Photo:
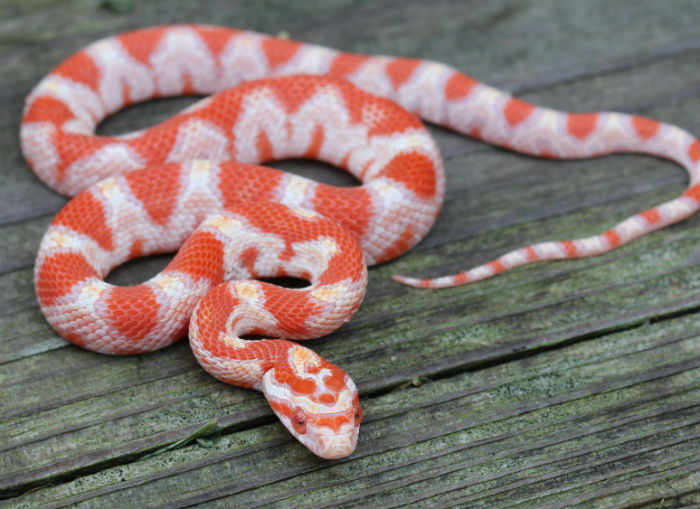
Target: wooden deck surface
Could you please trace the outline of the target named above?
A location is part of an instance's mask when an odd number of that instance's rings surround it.
[[[527,242],[592,234],[633,213],[681,193],[687,174],[669,162],[631,155],[572,162],[546,161],[511,153],[432,127],[446,161],[448,189],[444,210],[430,235],[405,257],[371,270],[368,296],[354,319],[337,333],[307,344],[347,370],[358,383],[366,416],[355,455],[340,461],[321,461],[294,441],[272,414],[261,394],[219,383],[199,367],[185,342],[152,354],[119,358],[97,355],[67,344],[51,330],[39,313],[32,284],[33,257],[44,229],[65,200],[44,187],[31,173],[19,151],[18,128],[24,96],[37,81],[63,58],[100,37],[147,25],[175,22],[207,22],[277,34],[285,30],[292,38],[349,51],[430,58],[452,65],[477,78],[540,104],[572,111],[629,110],[700,132],[700,4],[695,0],[330,1],[138,1],[124,12],[100,6],[100,0],[4,0],[0,5],[0,466],[0,508],[59,507],[304,507],[673,508],[700,507],[700,216],[645,237],[610,254],[591,259],[538,264],[470,286],[432,292],[400,287],[388,278],[393,273],[432,276],[467,268]],[[130,109],[106,121],[100,132],[113,133],[153,124],[192,101],[176,98]],[[132,263],[111,276],[112,282],[139,282],[165,263],[163,257]],[[294,161],[275,165],[330,182],[350,182],[345,176],[314,163]],[[200,436],[192,436],[215,418]]]

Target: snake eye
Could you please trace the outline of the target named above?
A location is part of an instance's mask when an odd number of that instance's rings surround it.
[[[356,393],[353,402],[354,412],[355,426],[359,426],[362,420],[363,416],[363,412],[359,402],[359,395],[357,394]]]
[[[301,410],[299,410],[296,415],[292,419],[292,424],[296,432],[303,435],[306,431],[306,417],[305,413]]]
[[[354,416],[355,420],[355,426],[359,426],[361,422],[363,417],[363,413],[362,409],[358,404],[355,408],[355,412]]]

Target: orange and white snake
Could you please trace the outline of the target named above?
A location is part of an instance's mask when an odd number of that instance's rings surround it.
[[[356,386],[344,371],[289,339],[308,339],[329,333],[350,319],[365,294],[367,265],[387,261],[409,250],[427,234],[441,207],[445,183],[439,149],[417,117],[516,151],[549,158],[582,158],[623,151],[640,152],[671,159],[689,171],[691,184],[681,196],[631,217],[599,235],[576,240],[547,242],[520,248],[486,264],[452,276],[426,280],[395,276],[396,281],[420,287],[447,287],[482,279],[529,262],[590,256],[608,251],[644,234],[688,217],[700,208],[700,142],[681,128],[637,116],[617,113],[564,113],[527,103],[477,81],[441,63],[424,60],[358,55],[241,30],[201,25],[174,25],[140,30],[97,41],[65,60],[46,76],[28,95],[21,126],[21,148],[34,171],[51,189],[74,197],[56,216],[42,240],[35,266],[35,286],[41,310],[55,330],[76,345],[105,354],[133,354],[165,347],[189,333],[192,350],[203,367],[222,381],[263,391],[275,413],[294,436],[322,458],[339,458],[353,453],[362,416]],[[154,98],[185,94],[212,94],[157,127],[116,137],[95,136],[95,127],[106,116],[130,104]],[[293,156],[315,158],[346,169],[363,183],[358,187],[338,188],[254,164]],[[129,287],[112,286],[103,280],[111,269],[131,258],[180,250],[165,270],[143,284]],[[311,281],[305,288],[282,288],[259,280],[277,276],[294,276]],[[249,334],[285,339],[245,340]]]

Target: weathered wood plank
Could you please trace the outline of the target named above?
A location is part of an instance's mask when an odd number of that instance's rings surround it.
[[[528,267],[476,286],[432,293],[399,288],[387,279],[392,272],[432,275],[465,268],[525,242],[598,232],[618,219],[680,193],[686,176],[672,164],[635,156],[563,163],[522,157],[434,128],[448,166],[448,194],[443,214],[429,237],[408,256],[371,271],[369,296],[355,319],[338,333],[313,343],[313,348],[345,368],[359,381],[367,417],[357,454],[347,461],[327,464],[312,457],[274,421],[261,395],[221,385],[200,370],[184,344],[138,358],[107,358],[69,347],[48,328],[36,308],[31,281],[32,256],[46,224],[64,200],[43,188],[21,160],[16,134],[24,94],[49,68],[83,44],[110,33],[154,23],[203,20],[275,33],[284,28],[295,38],[353,51],[427,57],[443,61],[540,104],[579,111],[609,109],[635,111],[700,132],[697,55],[700,6],[691,1],[540,2],[404,3],[353,2],[233,4],[213,17],[219,4],[140,2],[128,16],[115,16],[87,0],[64,2],[11,0],[0,5],[0,59],[7,77],[0,93],[0,161],[4,165],[0,198],[0,411],[0,486],[22,496],[6,501],[5,506],[139,507],[157,505],[321,507],[414,506],[656,506],[665,497],[667,507],[698,503],[697,425],[700,265],[698,218],[656,233],[605,257]],[[164,117],[190,99],[160,101],[116,115],[100,129],[116,133]],[[207,449],[196,444],[146,459],[144,454],[189,435],[213,417],[219,417],[224,435]],[[289,161],[278,166],[349,185],[342,175],[322,176],[323,166]],[[163,260],[135,264],[113,277],[123,282],[139,281]],[[383,393],[409,383],[418,374],[438,379],[419,387]]]
[[[639,156],[621,156],[582,162],[554,162],[525,158],[493,149],[457,158],[448,163],[449,180],[453,182],[441,218],[427,238],[410,256],[394,263],[391,270],[416,274],[419,266],[433,269],[422,274],[441,274],[484,261],[522,243],[550,238],[592,233],[622,217],[673,195],[682,189],[683,172],[672,165]],[[2,227],[7,240],[3,259],[7,266],[29,266],[48,217]],[[17,330],[14,325],[25,309],[29,311],[31,326],[48,331],[38,320],[29,278],[22,285],[14,274],[9,286],[23,288],[21,299],[8,293],[7,302],[14,301],[12,311],[0,319],[7,328]],[[599,203],[611,203],[610,208],[600,208],[585,228],[581,218],[572,218],[554,230],[545,222],[524,226],[520,222],[540,219],[543,215],[567,213]],[[2,345],[9,356],[20,355],[24,348],[32,352],[40,348],[36,330],[31,329],[26,337],[16,336],[16,341]],[[697,124],[698,99],[690,98],[665,108],[686,119],[688,124]],[[501,233],[473,238],[477,233],[509,224],[520,225],[508,234]],[[447,246],[432,256],[418,257],[418,253],[441,243]],[[139,281],[151,268],[146,262],[140,271],[137,265],[130,282]],[[479,168],[470,172],[471,187],[463,185],[465,168]],[[571,177],[582,180],[579,188],[592,190],[582,194],[577,186],[569,186]],[[605,90],[608,80],[600,77],[599,91]],[[46,342],[55,346],[63,344],[48,337]],[[461,245],[454,242],[466,238],[473,241]],[[18,309],[18,303],[27,303],[28,308]],[[648,114],[658,114],[661,110],[656,108]],[[630,193],[639,198],[626,200]],[[646,196],[638,194],[651,188]],[[509,198],[505,203],[501,200],[502,195]],[[490,180],[484,181],[483,175],[489,175]]]
[[[285,3],[277,2],[256,8],[235,4],[222,11],[216,4],[137,2],[131,17],[118,16],[99,8],[99,3],[88,0],[70,2],[47,2],[8,2],[5,8],[6,16],[0,16],[0,60],[8,78],[0,96],[0,110],[7,112],[0,120],[0,151],[6,172],[0,195],[0,202],[9,206],[1,209],[0,222],[12,222],[57,210],[63,201],[28,173],[17,151],[16,135],[24,94],[52,67],[65,58],[66,54],[106,34],[151,24],[199,19],[273,33],[284,29],[299,39],[350,51],[414,56],[445,61],[487,82],[513,90],[537,87],[537,83],[555,83],[593,74],[699,48],[693,16],[686,15],[698,10],[692,1],[674,0],[675,10],[648,0],[643,5],[627,6],[563,7],[555,0],[526,4],[504,0],[460,6],[446,0],[425,5],[419,2],[403,3],[399,9],[394,2]],[[630,20],[628,29],[620,31],[620,19]],[[539,26],[549,27],[548,37],[541,37]],[[616,36],[619,43],[611,45],[605,41]],[[563,22],[552,23],[559,16]]]
[[[2,456],[2,470],[11,476],[4,481],[15,482],[44,479],[76,469],[90,468],[108,459],[116,460],[129,454],[142,453],[165,442],[186,436],[202,423],[215,416],[225,416],[223,425],[238,426],[271,415],[260,395],[222,386],[198,369],[184,344],[143,357],[136,364],[129,358],[113,359],[64,347],[65,356],[32,356],[12,370],[27,375],[2,390],[2,397],[10,410],[3,429],[10,433],[3,441],[9,448]],[[430,337],[410,333],[416,321],[394,319],[394,327],[387,327],[386,336],[360,345],[349,343],[342,333],[317,345],[320,352],[345,366],[359,382],[364,392],[409,380],[417,374],[428,375],[490,362],[528,348],[547,346],[615,326],[629,326],[651,315],[667,313],[655,306],[654,300],[658,287],[683,288],[683,280],[671,274],[660,277],[658,284],[648,288],[644,285],[613,286],[606,291],[584,292],[578,300],[591,300],[591,304],[555,301],[548,305],[544,296],[539,297],[540,304],[529,310],[512,309],[498,317],[498,310],[486,307],[481,322],[451,326],[450,321],[458,308],[447,301],[417,312],[409,307],[409,313],[442,324],[446,330],[432,332]],[[679,272],[695,280],[690,296],[685,299],[685,306],[671,308],[671,313],[697,308],[699,279],[696,266]],[[627,295],[647,305],[630,316],[622,313]],[[623,266],[634,266],[645,272],[644,264],[625,257]],[[612,310],[612,321],[620,317],[627,322],[604,322],[605,309]],[[569,324],[569,313],[578,309],[580,323]],[[521,285],[510,294],[516,298],[529,293]],[[560,314],[564,322],[556,333],[554,314]],[[359,330],[368,329],[377,328],[373,323]],[[485,342],[497,340],[495,346]],[[490,300],[481,293],[481,300]],[[494,334],[494,325],[501,334]]]
[[[565,213],[596,204],[610,201],[668,184],[685,182],[685,173],[675,165],[640,156],[619,156],[593,161],[547,161],[515,155],[504,155],[503,151],[440,129],[432,129],[441,147],[447,166],[449,183],[445,215],[456,205],[458,213],[471,218],[466,224],[446,220],[438,222],[430,236],[417,250],[438,242],[445,243],[493,227],[536,219],[552,212]],[[579,111],[598,109],[630,110],[661,118],[671,119],[693,130],[698,122],[695,116],[698,87],[693,80],[700,79],[696,54],[690,53],[621,72],[538,91],[523,96],[532,101]],[[41,217],[0,227],[0,231],[7,241],[0,247],[0,273],[31,266],[41,236],[52,216]],[[101,130],[106,134],[116,134],[131,129],[147,126],[144,117],[152,123],[165,118],[191,103],[192,99],[174,99],[132,108],[109,118]],[[328,166],[305,161],[277,163],[277,167],[336,185],[350,185],[354,180],[344,172],[331,170]],[[587,192],[581,193],[567,185],[567,177],[574,172]],[[651,86],[626,91],[627,83],[651,81]],[[499,212],[504,219],[496,223],[494,215]],[[502,195],[512,197],[504,205]],[[471,171],[472,166],[480,168],[479,172]],[[619,218],[628,211],[620,211]],[[666,78],[653,80],[658,75]]]
[[[646,498],[672,493],[673,486],[691,492],[700,434],[698,412],[700,371],[698,313],[620,332],[552,351],[548,355],[526,358],[365,399],[366,420],[358,450],[352,459],[327,464],[305,453],[302,447],[286,439],[276,423],[222,436],[209,448],[194,445],[159,456],[111,468],[59,486],[27,493],[18,500],[29,507],[53,501],[80,502],[92,507],[144,507],[155,493],[168,493],[169,507],[184,507],[193,502],[211,502],[212,507],[251,507],[279,503],[280,507],[350,507],[391,506],[425,500],[426,507],[448,505],[463,496],[477,506],[535,498],[529,506],[539,507],[580,498],[583,506],[588,495],[609,492],[632,481],[632,487],[642,487],[647,481],[644,470],[654,464],[653,473],[666,475],[685,467],[686,473]]]
[[[413,376],[434,374],[495,361],[528,350],[565,342],[601,330],[634,325],[647,317],[697,309],[700,286],[697,262],[688,266],[686,259],[697,245],[697,239],[680,239],[672,228],[659,233],[659,238],[645,241],[647,250],[589,268],[584,275],[578,272],[551,277],[547,295],[541,288],[541,282],[522,280],[512,288],[502,286],[493,294],[486,283],[474,296],[458,290],[442,292],[439,300],[408,290],[404,296],[393,295],[377,303],[369,301],[357,317],[357,323],[327,339],[315,342],[318,351],[349,369],[364,391],[374,391],[410,380]],[[129,358],[110,358],[68,348],[60,349],[65,355],[37,355],[2,367],[11,373],[6,385],[0,389],[0,398],[7,405],[5,426],[7,447],[20,446],[0,459],[3,472],[20,473],[27,479],[59,473],[68,466],[84,468],[112,453],[117,457],[146,450],[162,441],[189,434],[193,425],[226,412],[234,424],[269,413],[262,399],[240,390],[230,390],[206,376],[189,355],[185,344],[138,358],[137,363]],[[654,259],[676,257],[677,264],[673,271],[652,275]],[[173,415],[190,425],[171,433]],[[382,322],[383,332],[371,341],[361,341],[378,329],[377,322]],[[105,416],[96,421],[85,416],[98,407]],[[43,458],[31,451],[55,450],[61,450]],[[430,330],[418,327],[421,320],[436,324]],[[673,287],[674,300],[658,290]],[[190,407],[194,399],[204,413]],[[26,433],[28,423],[38,426]],[[522,296],[533,296],[534,305]],[[48,429],[38,427],[44,421]],[[461,310],[471,310],[465,317]]]

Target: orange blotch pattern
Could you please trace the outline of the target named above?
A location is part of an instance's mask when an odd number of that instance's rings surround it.
[[[656,208],[652,208],[640,213],[640,217],[641,216],[650,224],[655,224],[661,220],[661,216]]]
[[[608,230],[604,235],[608,241],[610,245],[611,248],[615,248],[615,247],[619,246],[621,240],[619,234],[614,230]]]
[[[319,185],[312,201],[315,210],[320,214],[337,222],[352,233],[355,238],[361,238],[367,231],[370,219],[370,214],[359,214],[355,211],[364,211],[371,210],[372,204],[372,199],[368,190],[360,187],[352,188],[340,188],[324,185]]]
[[[68,133],[60,131],[55,138],[55,146],[59,156],[59,163],[57,167],[59,180],[64,178],[66,169],[75,161],[93,155],[98,149],[112,141],[110,138],[89,135]]]
[[[567,130],[575,137],[582,140],[586,138],[595,128],[599,114],[597,113],[582,113],[578,114],[569,114],[567,120]]]
[[[566,256],[569,258],[576,258],[578,255],[578,250],[576,244],[572,241],[568,240],[570,241],[562,241],[561,244],[566,252]]]
[[[261,130],[258,134],[256,142],[256,147],[258,151],[258,160],[261,162],[265,162],[274,159],[274,154],[272,145],[265,131]]]
[[[463,284],[467,282],[468,282],[469,278],[467,273],[465,272],[461,272],[463,273],[456,274],[453,279],[454,284],[457,285]]]
[[[315,423],[317,426],[321,426],[329,428],[336,431],[340,429],[344,424],[350,423],[350,418],[346,415],[339,415],[328,417],[323,417],[316,419]]]
[[[290,386],[293,391],[298,394],[303,394],[308,395],[312,394],[317,390],[317,386],[314,380],[309,378],[293,378],[291,381]]]
[[[337,400],[337,398],[335,394],[329,393],[322,393],[318,398],[319,402],[323,403],[329,406],[331,406],[335,404]]]
[[[241,31],[234,29],[221,30],[216,27],[197,26],[196,29],[197,33],[201,36],[204,41],[213,55],[218,55],[232,38],[241,33]]]
[[[330,390],[338,392],[345,387],[345,377],[343,373],[338,371],[336,371],[331,375],[324,377],[323,382]]]
[[[45,258],[40,267],[37,276],[36,290],[38,298],[42,306],[53,306],[59,298],[69,293],[75,284],[99,276],[93,267],[87,262],[82,254],[74,253],[55,253]]]
[[[283,415],[289,418],[293,417],[292,416],[292,410],[290,406],[284,403],[274,400],[268,400],[271,407],[275,412]]]
[[[632,123],[638,135],[643,139],[648,139],[652,137],[656,134],[660,127],[660,123],[657,121],[643,117],[637,116],[632,116]]]
[[[394,89],[398,89],[413,73],[418,66],[420,65],[421,61],[417,59],[407,58],[396,58],[386,65],[385,70],[392,83]]]
[[[239,303],[231,294],[224,285],[215,288],[204,298],[200,301],[198,314],[199,318],[197,324],[199,331],[199,336],[203,342],[206,350],[211,351],[213,355],[223,357],[229,356],[235,359],[236,352],[241,350],[234,348],[219,340],[219,335],[227,330],[227,322],[230,311]]]
[[[179,164],[173,163],[159,168],[152,168],[148,171],[131,172],[126,174],[125,178],[133,195],[140,201],[153,222],[162,226],[166,225],[177,201],[171,198],[179,193],[180,185]]]
[[[43,96],[37,98],[31,105],[25,114],[22,120],[23,123],[34,122],[52,122],[57,128],[61,127],[63,123],[76,117],[64,102],[52,97]]]
[[[357,55],[345,53],[340,53],[333,61],[328,75],[336,76],[342,78],[355,71],[364,63],[368,61],[371,57],[363,55]]]
[[[157,28],[150,28],[116,36],[123,46],[133,58],[147,66],[150,67],[150,58],[159,42],[160,42],[166,30],[165,28]]]
[[[516,98],[510,98],[504,108],[504,114],[508,122],[511,126],[515,126],[525,120],[531,115],[535,108],[535,105]]]
[[[503,272],[506,270],[501,261],[498,259],[488,263],[488,265],[493,271],[496,274]]]
[[[185,243],[175,257],[168,265],[165,270],[183,272],[198,281],[205,278],[214,283],[223,282],[224,272],[224,245],[214,234],[206,231],[196,231]]]
[[[474,126],[468,134],[469,136],[474,138],[477,139],[482,139],[482,135],[481,130],[479,126]]]
[[[242,265],[252,271],[254,268],[255,263],[259,255],[259,251],[256,247],[252,246],[241,253],[240,258],[241,265]]]
[[[218,164],[220,168],[219,177],[219,190],[222,196],[224,207],[230,207],[246,201],[271,201],[285,173],[268,168],[242,164],[234,162],[223,162]]]
[[[383,261],[392,259],[409,250],[415,242],[415,232],[412,226],[408,226],[402,233],[398,240],[390,247],[385,252],[383,257],[377,260],[377,264]]]
[[[474,87],[479,82],[466,75],[459,73],[455,73],[448,80],[445,87],[445,95],[448,100],[460,99],[470,94]]]
[[[112,238],[112,233],[106,222],[104,209],[102,204],[89,190],[82,193],[59,212],[53,221],[51,225],[59,225],[67,227],[75,232],[83,234],[91,238],[98,243],[99,246],[108,251],[114,250]]]
[[[277,317],[277,323],[280,329],[284,330],[286,335],[290,338],[303,337],[307,332],[307,318],[310,316],[318,316],[322,309],[317,303],[313,301],[307,292],[292,292],[287,289],[277,287],[270,284],[263,285],[265,293],[265,304],[268,309],[285,310],[285,313],[280,313]]]
[[[128,258],[130,259],[134,259],[144,255],[143,243],[143,239],[136,239],[132,244]]]
[[[54,73],[64,77],[83,84],[97,92],[99,85],[99,81],[100,71],[92,58],[84,51],[80,51],[67,59],[54,70]]]
[[[140,285],[131,287],[113,287],[106,298],[107,316],[111,326],[131,342],[137,342],[145,338],[158,324],[158,313],[160,306],[152,289],[145,285]],[[130,353],[128,350],[120,353]]]
[[[280,81],[272,79],[265,82],[265,86],[273,90],[277,99],[281,102],[288,114],[294,113],[318,91],[320,84],[318,78],[314,76],[309,76],[301,75],[297,80],[291,81]],[[254,82],[249,88],[258,88]]]
[[[683,196],[688,197],[695,200],[695,201],[700,202],[700,184],[696,184],[687,190],[683,193]]]
[[[273,69],[286,62],[294,56],[302,45],[301,43],[294,41],[272,38],[265,38],[262,43],[262,48],[267,58],[269,66]]]
[[[304,157],[316,159],[318,158],[320,150],[324,140],[324,131],[321,125],[317,124],[314,130],[313,136],[310,144],[304,156]]]
[[[417,197],[427,199],[432,198],[435,194],[437,185],[434,165],[431,159],[425,155],[418,152],[408,152],[397,155],[376,175],[389,178],[402,184],[414,193]]]

